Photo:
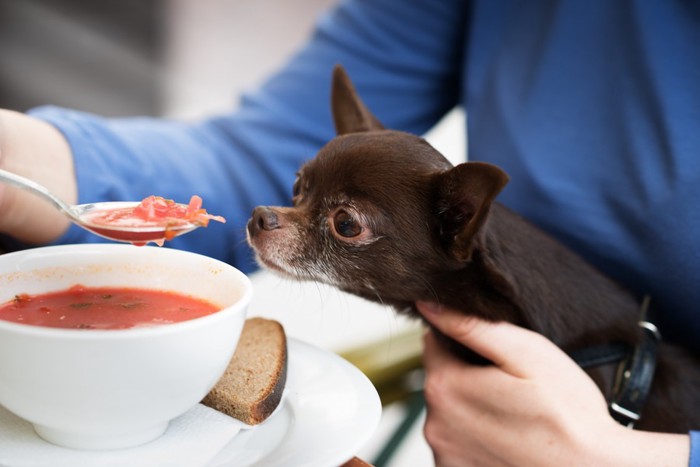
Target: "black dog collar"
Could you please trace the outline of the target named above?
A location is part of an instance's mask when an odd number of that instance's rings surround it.
[[[618,422],[631,428],[640,419],[642,410],[650,391],[656,366],[657,360],[659,343],[661,339],[660,333],[655,325],[648,321],[640,321],[639,325],[643,330],[643,337],[629,357],[618,365],[616,381],[613,387],[613,396],[609,405],[610,413]]]
[[[613,387],[613,393],[609,406],[610,415],[620,423],[631,428],[640,418],[643,407],[649,394],[656,366],[658,354],[658,348],[661,336],[657,328],[648,318],[650,301],[648,295],[643,301],[641,309],[641,320],[638,324],[643,330],[643,336],[639,343],[632,350],[628,345],[621,343],[612,343],[581,349],[568,354],[582,369],[611,363],[619,362]]]
[[[584,369],[619,362],[626,358],[629,354],[630,350],[630,346],[621,342],[615,342],[578,349],[567,353],[580,367]]]

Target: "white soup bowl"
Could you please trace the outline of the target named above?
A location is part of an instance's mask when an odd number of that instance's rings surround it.
[[[245,275],[228,264],[197,254],[165,248],[112,244],[86,244],[38,248],[0,255],[0,304],[10,301],[18,294],[39,294],[66,289],[77,284],[89,287],[137,287],[182,293],[206,300],[220,306],[221,310],[206,316],[172,324],[116,330],[68,329],[43,327],[0,320],[0,404],[20,417],[32,423],[38,435],[50,442],[66,447],[93,450],[131,447],[155,439],[166,430],[168,422],[192,408],[207,394],[223,373],[237,345],[252,294],[252,285]]]

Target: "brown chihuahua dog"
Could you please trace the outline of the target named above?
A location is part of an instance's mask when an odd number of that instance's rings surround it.
[[[396,310],[418,316],[414,303],[419,300],[433,301],[491,321],[506,320],[541,333],[571,355],[589,373],[610,403],[611,413],[619,422],[642,429],[681,433],[700,428],[700,359],[661,341],[653,323],[640,320],[640,302],[552,238],[494,200],[509,179],[501,169],[485,163],[467,162],[454,167],[422,138],[402,132],[385,129],[360,100],[344,70],[337,66],[333,75],[332,108],[337,135],[300,169],[293,191],[293,207],[257,207],[248,225],[248,239],[262,265],[292,278],[324,282],[365,298],[393,306]],[[464,348],[458,353],[474,363],[480,359]]]

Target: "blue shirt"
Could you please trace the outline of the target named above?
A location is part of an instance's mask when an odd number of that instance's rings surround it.
[[[244,239],[245,224],[253,206],[260,204],[289,204],[295,170],[334,134],[329,109],[330,73],[335,62],[345,65],[365,102],[386,126],[422,134],[456,104],[467,110],[469,159],[495,162],[508,172],[512,180],[498,199],[556,236],[605,272],[640,295],[651,293],[661,314],[659,324],[665,337],[700,352],[700,286],[700,64],[700,3],[671,0],[618,2],[609,0],[528,2],[483,0],[348,0],[320,19],[311,41],[259,89],[243,97],[237,111],[192,124],[144,118],[105,120],[88,114],[55,108],[40,108],[32,113],[54,124],[65,134],[73,149],[81,202],[114,199],[136,199],[155,194],[186,201],[192,193],[201,195],[209,212],[227,217],[226,226],[214,225],[173,241],[171,245],[224,259],[247,271],[255,267]],[[59,242],[98,241],[96,237],[73,228]],[[700,466],[700,453],[693,449],[693,462]]]

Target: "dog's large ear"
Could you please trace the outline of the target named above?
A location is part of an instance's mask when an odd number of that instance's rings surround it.
[[[440,218],[440,231],[441,239],[450,255],[459,261],[465,262],[470,260],[475,244],[476,236],[480,233],[487,218],[492,202],[508,182],[508,176],[499,168],[490,164],[478,162],[468,162],[459,165],[438,176],[438,203],[437,208]]]
[[[369,110],[359,98],[351,81],[344,68],[340,65],[336,65],[333,71],[331,102],[332,111],[337,134],[340,135],[357,132],[361,132],[385,129],[379,121]]]

